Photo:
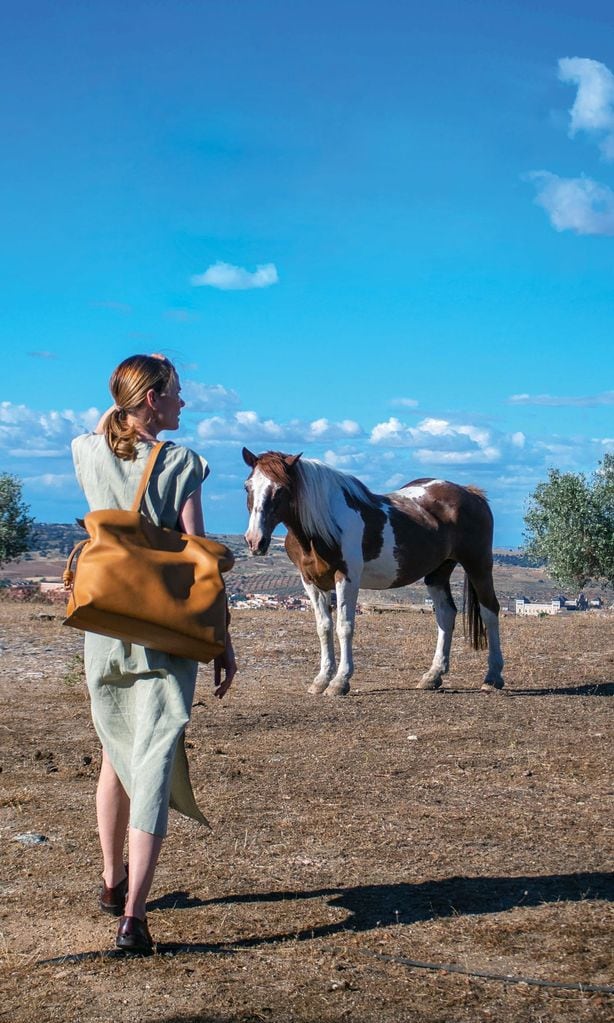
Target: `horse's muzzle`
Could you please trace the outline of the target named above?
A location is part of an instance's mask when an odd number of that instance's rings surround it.
[[[270,539],[263,536],[257,537],[253,537],[247,532],[244,537],[251,555],[256,556],[260,556],[267,553],[270,543]]]

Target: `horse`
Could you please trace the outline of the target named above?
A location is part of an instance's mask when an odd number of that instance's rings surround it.
[[[489,693],[503,688],[503,661],[499,633],[499,605],[493,585],[492,560],[493,515],[482,490],[434,478],[419,478],[384,496],[373,493],[360,480],[315,460],[271,450],[257,455],[243,447],[243,459],[252,471],[245,482],[249,520],[245,538],[251,555],[266,555],[274,528],[281,523],[286,527],[285,551],[298,569],[314,610],[321,649],[320,671],[308,688],[308,693],[344,696],[349,692],[353,670],[352,641],[359,588],[386,589],[404,586],[423,578],[433,603],[438,633],[433,662],[416,687],[425,690],[439,690],[449,669],[450,650],[457,611],[450,588],[450,575],[458,563],[465,570],[465,634],[474,649],[488,648],[488,667],[481,689]],[[336,666],[331,605],[331,590],[337,589],[337,633],[341,655]]]

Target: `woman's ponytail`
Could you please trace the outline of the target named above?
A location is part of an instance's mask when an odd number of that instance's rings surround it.
[[[136,443],[138,439],[138,433],[134,425],[127,423],[125,411],[115,408],[108,416],[104,425],[104,434],[108,445],[115,455],[123,460],[135,460],[137,455]]]

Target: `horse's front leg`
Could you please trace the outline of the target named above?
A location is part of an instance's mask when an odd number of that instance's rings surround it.
[[[333,625],[331,610],[331,593],[322,590],[303,579],[303,586],[309,597],[314,610],[318,635],[320,640],[321,652],[320,671],[307,690],[310,694],[321,694],[328,688],[330,681],[334,676],[336,668],[334,644]]]
[[[336,627],[340,650],[337,673],[326,690],[327,695],[342,696],[346,695],[350,689],[350,680],[354,671],[352,648],[357,597],[358,597],[360,571],[352,572],[352,581],[345,576],[340,576],[336,583],[337,603],[337,620]]]
[[[455,622],[457,612],[452,596],[449,584],[449,575],[454,566],[447,562],[438,570],[425,578],[429,595],[432,599],[438,630],[438,635],[436,649],[431,667],[422,677],[417,686],[418,689],[435,690],[442,686],[443,676],[449,672],[450,653]]]

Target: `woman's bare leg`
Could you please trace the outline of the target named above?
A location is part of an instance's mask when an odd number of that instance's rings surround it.
[[[129,831],[129,863],[130,867],[129,888],[124,914],[144,920],[146,915],[146,901],[151,887],[163,840],[161,836],[154,835],[131,827]]]
[[[129,816],[130,805],[128,797],[104,750],[97,791],[96,802],[99,837],[103,858],[103,878],[107,887],[112,888],[118,885],[125,877],[123,854]]]

